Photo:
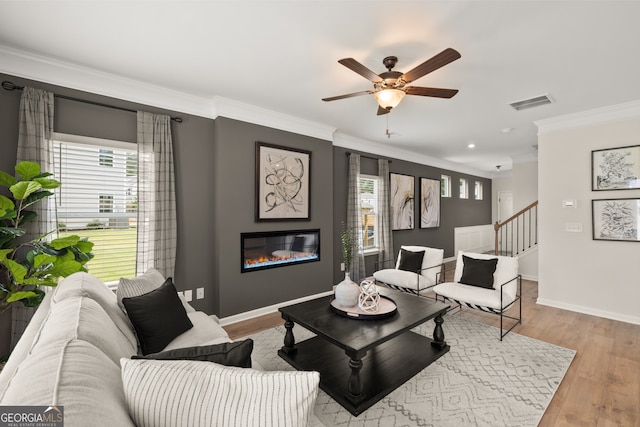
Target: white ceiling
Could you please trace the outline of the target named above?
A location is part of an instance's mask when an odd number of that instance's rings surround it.
[[[4,1],[0,1],[0,46],[75,67],[178,92],[205,102],[221,97],[336,128],[336,133],[456,163],[490,174],[498,164],[508,171],[514,161],[535,159],[537,138],[534,121],[633,101],[640,99],[640,1],[325,1],[90,1]],[[461,52],[462,58],[412,83],[412,85],[460,89],[452,100],[409,96],[387,116],[376,116],[377,105],[371,95],[325,103],[321,98],[369,89],[372,83],[336,62],[339,58],[352,57],[377,73],[385,71],[381,59],[392,54],[400,58],[395,70],[406,72],[449,46]],[[555,103],[517,113],[508,103],[547,93]],[[19,70],[3,66],[0,60],[0,71],[16,74]],[[37,69],[19,76],[38,77]],[[393,137],[385,137],[387,125]]]

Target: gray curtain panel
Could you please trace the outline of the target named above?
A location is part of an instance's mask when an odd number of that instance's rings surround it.
[[[54,117],[54,97],[53,93],[29,87],[24,87],[20,100],[19,111],[19,125],[18,146],[16,163],[23,161],[31,161],[39,164],[43,172],[54,172],[52,140]],[[26,226],[27,232],[22,239],[26,241],[35,239],[57,228],[55,196],[43,199],[29,208],[38,214],[37,219]],[[25,307],[21,304],[17,303],[12,305],[12,318],[11,349],[14,348],[34,314],[36,309]],[[50,287],[41,287],[44,292],[50,291]]]
[[[153,266],[166,277],[174,277],[177,235],[174,167],[171,128],[171,120],[169,116],[138,111],[137,121],[138,163],[138,181],[137,262],[136,269],[138,275],[142,274]]]
[[[378,199],[376,228],[378,235],[378,241],[379,251],[378,258],[381,268],[390,268],[387,266],[383,267],[382,262],[386,260],[392,260],[394,257],[393,241],[392,236],[390,210],[390,198],[389,200],[390,188],[389,161],[384,159],[378,159],[378,175],[380,178],[378,192]]]
[[[362,216],[360,197],[360,155],[351,153],[349,157],[348,192],[347,209],[347,220],[346,225],[354,234],[352,253],[352,259],[350,269],[350,279],[359,284],[366,276],[364,257],[362,246],[363,237]]]
[[[53,158],[53,144],[52,140],[54,117],[54,97],[53,93],[25,86],[22,93],[19,109],[19,129],[18,146],[16,163],[23,161],[31,161],[39,164],[42,171],[54,173]],[[57,228],[55,196],[43,199],[29,208],[37,213],[38,219],[27,225],[27,239],[33,239],[43,235]]]

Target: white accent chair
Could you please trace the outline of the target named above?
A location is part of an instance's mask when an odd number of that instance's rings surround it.
[[[423,295],[431,291],[432,287],[437,283],[438,274],[441,270],[443,265],[444,250],[420,246],[401,246],[396,262],[395,268],[380,269],[372,275],[377,282],[381,282],[394,289],[417,295]],[[403,250],[413,253],[424,252],[421,264],[419,268],[411,271],[400,269],[401,265]]]
[[[444,302],[448,300],[457,303],[460,308],[464,305],[468,307],[495,314],[500,315],[500,340],[516,326],[522,322],[521,277],[518,271],[518,257],[513,257],[492,255],[459,251],[457,258],[453,280],[446,282],[442,278],[440,283],[433,288],[437,300],[440,296]],[[471,284],[474,278],[473,274],[469,275],[469,270],[465,270],[464,256],[476,260],[490,260],[497,259],[493,276],[493,281],[491,285],[484,283],[485,287],[476,283]],[[518,317],[509,316],[504,313],[518,304]],[[508,318],[516,321],[505,333],[504,318]],[[472,267],[473,261],[468,261],[468,268]],[[450,270],[444,270],[443,276]]]

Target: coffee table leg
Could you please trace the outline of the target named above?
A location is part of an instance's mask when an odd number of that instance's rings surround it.
[[[348,397],[351,402],[355,404],[360,403],[364,397],[362,393],[363,391],[363,385],[360,376],[360,371],[363,365],[361,358],[353,358],[357,356],[350,356],[349,365],[351,372],[348,381]]]
[[[433,335],[432,346],[435,346],[441,349],[446,346],[445,337],[442,325],[444,321],[442,315],[443,314],[438,314],[435,319],[435,326]]]
[[[295,340],[293,332],[294,322],[287,318],[283,316],[285,321],[284,325],[286,329],[284,340],[284,346],[282,347],[282,351],[287,354],[291,354],[296,352],[297,350],[295,343]]]

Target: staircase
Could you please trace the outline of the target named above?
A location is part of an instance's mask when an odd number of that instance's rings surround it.
[[[538,240],[538,229],[537,225],[538,213],[538,201],[535,201],[512,216],[503,222],[497,222],[494,224],[495,236],[495,255],[517,256],[532,248],[537,246]]]

